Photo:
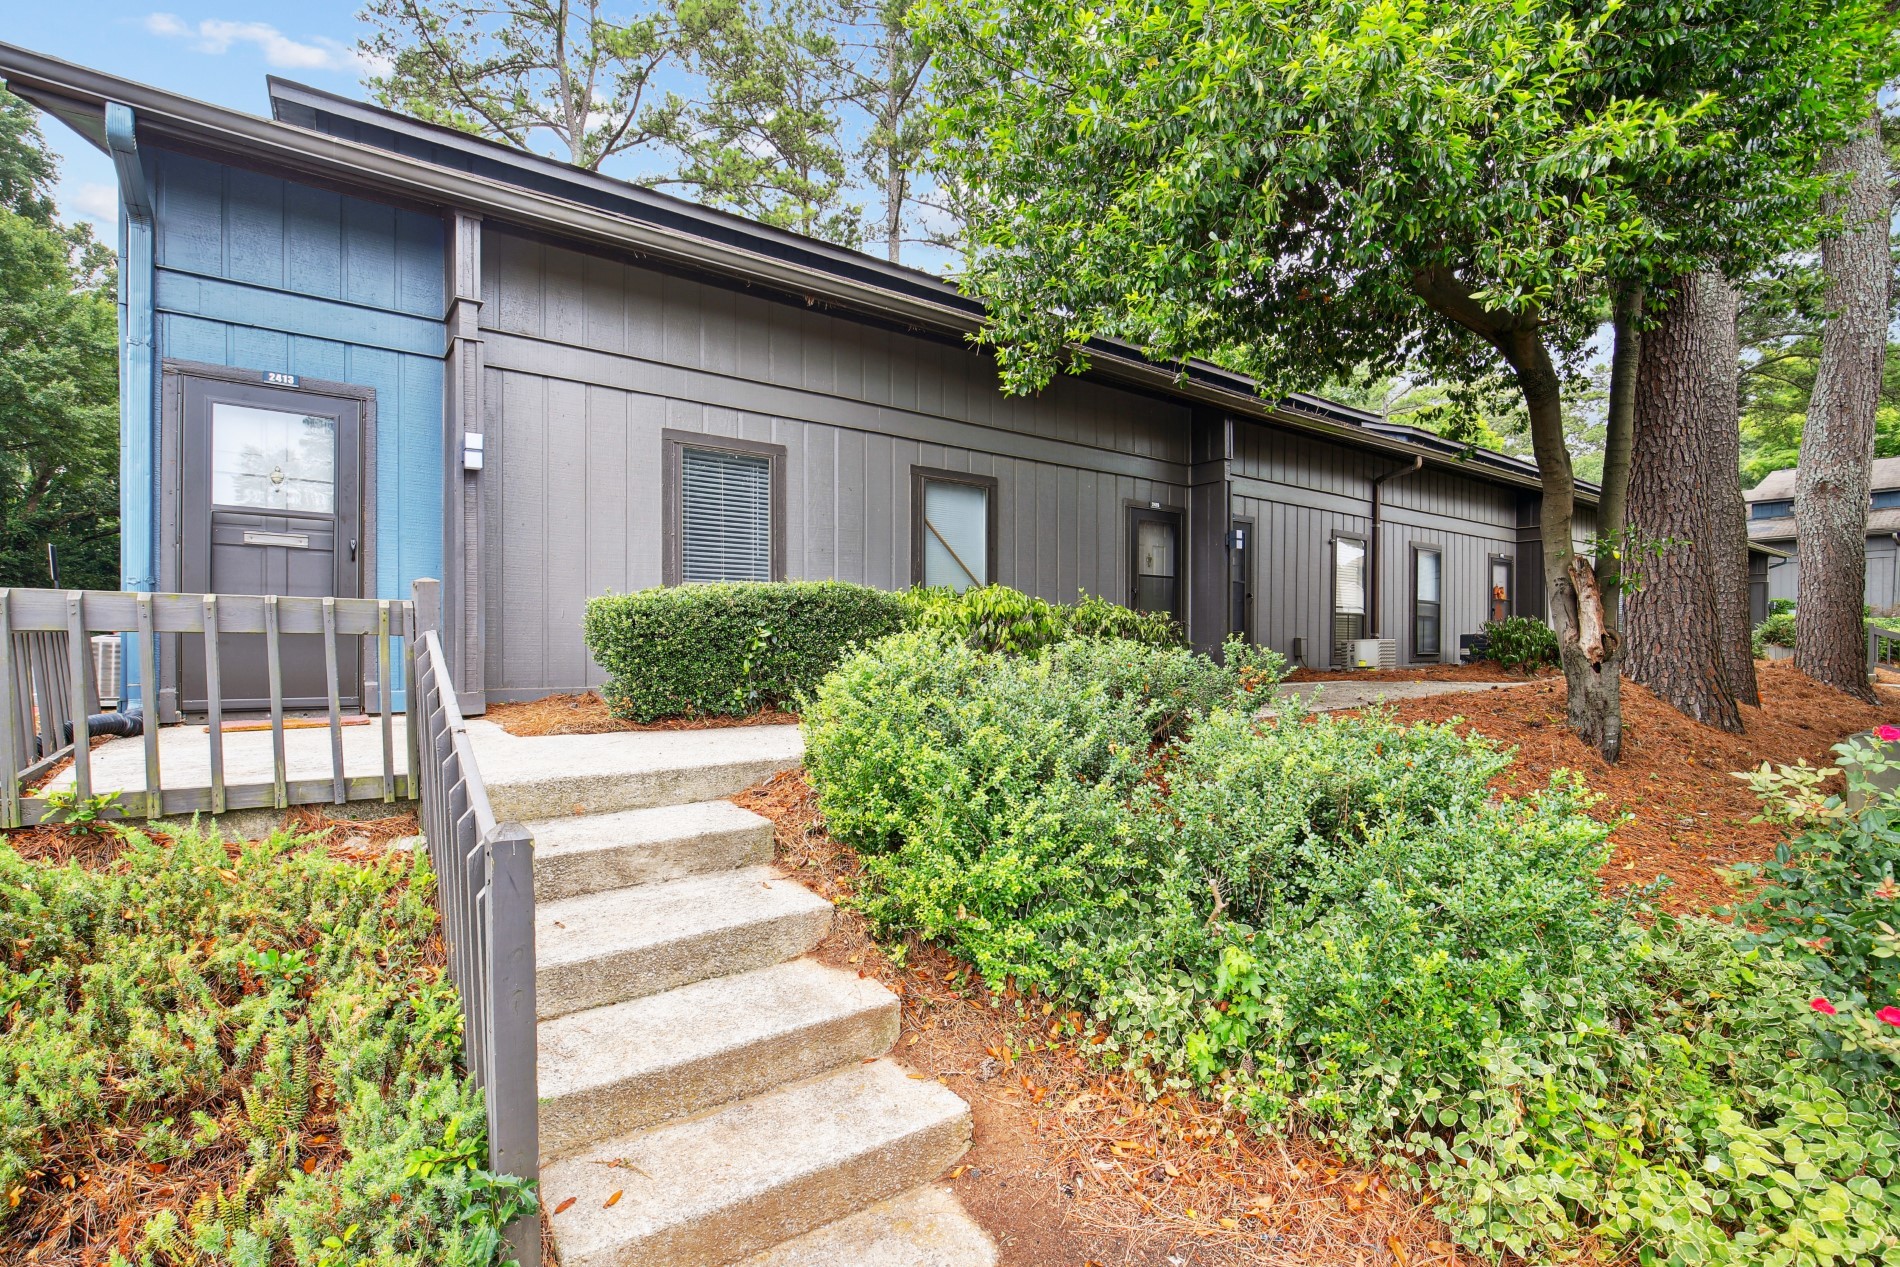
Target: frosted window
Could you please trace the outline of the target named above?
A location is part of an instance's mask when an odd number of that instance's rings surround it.
[[[927,586],[943,586],[958,591],[988,584],[990,490],[984,486],[947,481],[924,480],[922,516],[922,583]]]
[[[219,402],[212,405],[212,502],[226,506],[311,513],[334,514],[336,505],[336,424],[335,419]]]

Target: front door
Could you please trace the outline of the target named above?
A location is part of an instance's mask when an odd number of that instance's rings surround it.
[[[1131,506],[1129,511],[1130,573],[1130,607],[1139,611],[1170,614],[1178,621],[1186,616],[1180,584],[1184,571],[1181,558],[1182,516],[1179,511]]]
[[[1246,643],[1252,644],[1255,640],[1252,585],[1253,581],[1252,559],[1254,523],[1248,519],[1234,519],[1231,538],[1230,571],[1231,582],[1230,631],[1240,635]]]
[[[1490,578],[1489,619],[1494,622],[1504,621],[1514,615],[1514,574],[1513,560],[1506,556],[1491,556],[1489,562]]]
[[[181,581],[185,592],[353,597],[360,595],[362,401],[261,385],[186,377],[183,383],[181,443]],[[270,698],[264,635],[227,633],[218,639],[222,705],[227,711],[267,709]],[[285,635],[280,642],[284,703],[291,709],[327,708],[328,691],[324,640],[316,635]],[[206,707],[204,651],[201,638],[180,638],[181,708],[196,712]],[[345,708],[361,708],[361,639],[345,638],[338,645],[341,702]]]

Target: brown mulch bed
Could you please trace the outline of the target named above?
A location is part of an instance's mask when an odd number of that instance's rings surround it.
[[[638,723],[612,716],[604,699],[592,691],[563,694],[555,694],[533,701],[489,705],[484,717],[512,735],[526,737],[593,734],[631,731],[696,730],[798,723],[798,715],[780,711],[766,711],[740,716],[710,716],[670,718],[648,723]]]
[[[330,833],[324,844],[327,853],[342,860],[367,861],[384,854],[395,840],[421,833],[420,822],[414,811],[370,820],[332,817],[323,805],[291,808],[282,819],[281,828],[303,834]],[[103,825],[89,829],[77,829],[65,824],[43,824],[0,832],[0,840],[28,861],[56,866],[74,862],[92,870],[110,866],[124,847],[121,834]],[[151,824],[135,819],[114,824],[136,828],[163,842],[177,830],[169,823]],[[235,858],[240,841],[227,840],[227,849]]]
[[[1522,682],[1532,678],[1560,676],[1556,669],[1547,669],[1530,676],[1487,661],[1478,661],[1470,664],[1427,664],[1387,670],[1348,670],[1297,668],[1286,676],[1287,682],[1330,681],[1409,681]]]
[[[902,999],[902,1028],[895,1055],[922,1076],[936,1077],[971,1104],[975,1144],[947,1179],[965,1207],[999,1244],[1002,1267],[1234,1267],[1244,1264],[1373,1267],[1466,1263],[1443,1237],[1425,1201],[1394,1191],[1378,1173],[1347,1166],[1328,1148],[1299,1138],[1261,1139],[1215,1102],[1174,1094],[1150,1101],[1130,1076],[1104,1071],[1085,1055],[1094,1038],[1081,1016],[1036,999],[989,992],[969,968],[939,948],[911,938],[901,968],[869,937],[863,917],[842,905],[818,957],[883,983]],[[793,770],[733,799],[774,821],[779,865],[828,900],[848,899],[862,882],[858,858],[825,833],[803,773]]]
[[[1564,685],[1560,676],[1520,690],[1432,697],[1400,703],[1394,711],[1403,722],[1461,720],[1462,727],[1518,749],[1515,765],[1498,780],[1499,791],[1518,794],[1543,786],[1558,768],[1576,770],[1602,799],[1593,812],[1606,819],[1630,816],[1613,834],[1614,856],[1601,875],[1612,889],[1645,884],[1666,875],[1671,883],[1660,899],[1667,909],[1709,911],[1731,901],[1735,890],[1721,873],[1726,867],[1771,858],[1780,829],[1754,822],[1760,804],[1733,772],[1756,768],[1763,762],[1830,764],[1830,747],[1848,735],[1900,719],[1900,688],[1881,685],[1882,706],[1869,705],[1811,680],[1788,663],[1762,661],[1757,666],[1763,706],[1742,708],[1745,732],[1737,736],[1688,719],[1640,685],[1625,681],[1622,694],[1624,729],[1622,760],[1610,766],[1566,727]]]

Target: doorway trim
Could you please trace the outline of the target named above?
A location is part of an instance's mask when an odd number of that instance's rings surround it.
[[[1170,613],[1171,618],[1185,631],[1187,608],[1191,600],[1188,574],[1190,547],[1187,540],[1188,516],[1185,506],[1130,498],[1123,501],[1122,531],[1124,539],[1123,557],[1124,565],[1123,591],[1126,605],[1133,611],[1137,596],[1137,536],[1135,524],[1139,515],[1171,516],[1175,523],[1177,604],[1183,610]]]
[[[359,551],[360,591],[364,597],[377,597],[376,449],[378,426],[375,389],[363,385],[298,376],[295,383],[269,381],[267,371],[165,358],[161,363],[159,461],[158,588],[161,592],[179,592],[183,568],[183,509],[185,473],[182,460],[184,385],[187,379],[265,386],[279,392],[355,400],[360,406],[360,532],[364,548]],[[161,720],[168,722],[178,719],[178,657],[165,655],[160,662],[159,708]],[[372,645],[365,639],[359,665],[365,711],[381,708],[383,694]]]

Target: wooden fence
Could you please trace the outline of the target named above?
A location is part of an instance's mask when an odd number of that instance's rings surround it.
[[[46,812],[45,798],[28,790],[53,768],[70,757],[76,798],[117,791],[123,799],[104,816],[146,817],[357,800],[414,798],[414,735],[410,735],[408,769],[398,772],[393,712],[381,708],[381,770],[351,776],[345,771],[341,683],[356,667],[344,665],[344,639],[371,638],[379,690],[389,693],[397,640],[413,640],[415,613],[410,601],[307,597],[0,589],[0,772],[11,772],[0,792],[0,826],[15,827],[39,822]],[[136,664],[146,700],[141,787],[95,788],[86,719],[99,708],[91,648],[93,634],[137,634]],[[270,780],[234,783],[227,779],[220,635],[262,635],[265,644],[273,766]],[[165,787],[157,712],[152,706],[162,664],[175,664],[179,638],[195,637],[202,646],[209,776],[206,786]],[[290,778],[285,746],[283,637],[314,634],[323,640],[331,760],[328,778]]]
[[[485,1094],[491,1170],[532,1179],[538,1176],[538,1109],[532,836],[519,823],[496,823],[454,693],[453,679],[436,630],[439,583],[425,580],[415,587],[420,632],[411,645],[409,696],[411,733],[420,736],[420,815],[438,886],[451,977],[463,1002],[468,1070]],[[541,1262],[539,1218],[524,1218],[513,1222],[505,1232],[518,1263],[532,1265]]]
[[[1878,667],[1895,667],[1900,661],[1900,629],[1883,627],[1869,623],[1867,627],[1867,666],[1870,678]]]

